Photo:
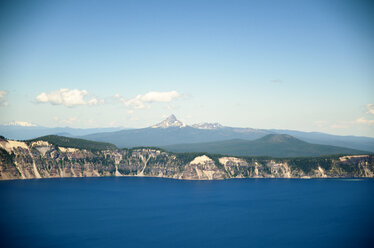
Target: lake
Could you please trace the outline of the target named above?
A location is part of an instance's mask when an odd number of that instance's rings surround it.
[[[218,181],[189,181],[155,178],[123,177],[106,177],[102,178],[77,178],[0,181],[0,229],[1,247],[169,247],[370,247],[374,240],[371,236],[374,229],[374,180],[320,179],[305,180],[293,179],[238,179]]]

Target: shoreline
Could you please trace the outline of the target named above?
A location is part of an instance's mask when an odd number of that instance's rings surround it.
[[[24,178],[4,179],[0,179],[0,182],[7,181],[26,181],[33,180],[56,179],[66,179],[101,178],[144,178],[165,179],[169,179],[183,181],[199,182],[204,181],[222,181],[242,179],[285,179],[289,180],[289,179],[293,180],[297,179],[298,180],[311,180],[315,179],[340,180],[353,180],[351,181],[357,180],[374,179],[373,177],[288,177],[290,178],[284,177],[242,177],[238,178],[234,177],[232,178],[218,179],[187,179],[168,177],[146,176],[147,175],[142,176],[132,175],[122,175],[120,176],[103,176],[81,177],[59,177],[37,178]]]

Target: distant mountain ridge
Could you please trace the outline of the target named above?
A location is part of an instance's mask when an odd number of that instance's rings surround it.
[[[173,152],[205,152],[215,154],[221,154],[233,156],[264,156],[281,158],[292,157],[315,157],[334,154],[363,154],[367,152],[348,148],[334,146],[313,144],[302,141],[289,135],[279,134],[269,134],[259,139],[250,141],[248,140],[237,139],[204,143],[182,144],[163,146],[163,149]]]
[[[166,128],[156,128],[152,127],[139,129],[123,130],[115,132],[103,133],[99,133],[82,136],[80,137],[85,139],[112,143],[121,148],[127,148],[141,146],[151,146],[155,147],[181,143],[188,143],[207,142],[221,140],[226,140],[236,138],[241,138],[251,140],[262,137],[268,133],[261,130],[243,129],[239,130],[235,128],[228,127],[217,129],[200,129],[189,126],[173,126]]]
[[[314,133],[286,130],[271,130],[247,128],[226,127],[218,123],[204,123],[187,125],[177,119],[175,115],[171,115],[163,121],[150,127],[146,128],[127,130],[122,130],[114,132],[99,133],[82,136],[82,138],[92,140],[112,143],[119,147],[126,148],[140,146],[165,146],[179,144],[213,142],[236,139],[249,140],[255,140],[270,134],[288,134],[300,140],[311,143],[323,145],[329,145],[349,148],[359,150],[374,152],[374,138],[350,136],[340,136],[321,133]]]
[[[362,150],[374,152],[374,138],[358,136],[344,136],[334,135],[318,132],[306,132],[291,130],[283,130],[272,129],[268,130],[273,133],[282,134],[287,134],[304,141],[311,143],[329,145],[345,147]]]
[[[108,128],[89,129],[61,128],[49,128],[34,126],[0,126],[0,134],[8,138],[21,140],[25,140],[47,135],[59,135],[87,139],[95,141],[114,143],[118,148],[127,148],[139,146],[155,146],[155,147],[179,144],[212,142],[236,139],[249,140],[255,140],[270,134],[288,134],[302,141],[317,144],[344,147],[359,150],[374,152],[374,138],[353,136],[343,136],[314,132],[306,132],[290,130],[240,128],[224,126],[218,123],[203,123],[188,125],[177,119],[174,114],[159,123],[146,128],[134,129]]]

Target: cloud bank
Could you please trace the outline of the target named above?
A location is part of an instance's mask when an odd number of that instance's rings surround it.
[[[93,97],[87,100],[88,94],[89,93],[85,90],[81,90],[75,89],[71,90],[64,88],[63,88],[56,91],[54,91],[47,93],[43,92],[36,97],[36,102],[41,103],[49,103],[53,105],[62,105],[70,107],[81,105],[95,105],[100,104],[104,102],[104,100]]]
[[[142,95],[138,95],[134,98],[129,100],[123,99],[125,98],[120,98],[120,101],[126,105],[126,106],[131,107],[135,109],[143,109],[148,107],[150,106],[147,104],[153,103],[163,103],[170,102],[179,97],[180,97],[180,95],[177,91],[161,92],[152,91]],[[115,97],[118,97],[118,94],[116,94]]]
[[[360,118],[355,121],[355,122],[359,124],[374,125],[374,120],[368,120],[364,118]]]
[[[374,104],[368,104],[366,105],[368,112],[366,113],[373,114],[374,114]]]
[[[8,92],[6,91],[0,91],[0,106],[8,106],[8,102],[6,101],[6,97],[8,94]]]

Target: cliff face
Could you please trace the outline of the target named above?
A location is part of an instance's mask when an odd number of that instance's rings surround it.
[[[28,143],[9,140],[0,140],[0,180],[15,179],[70,177],[117,176],[144,176],[196,180],[208,180],[234,178],[312,178],[335,177],[374,177],[374,164],[373,155],[365,155],[317,158],[283,159],[270,159],[242,158],[197,154],[174,154],[150,148],[92,151],[81,149],[58,147],[43,141],[39,141]]]

